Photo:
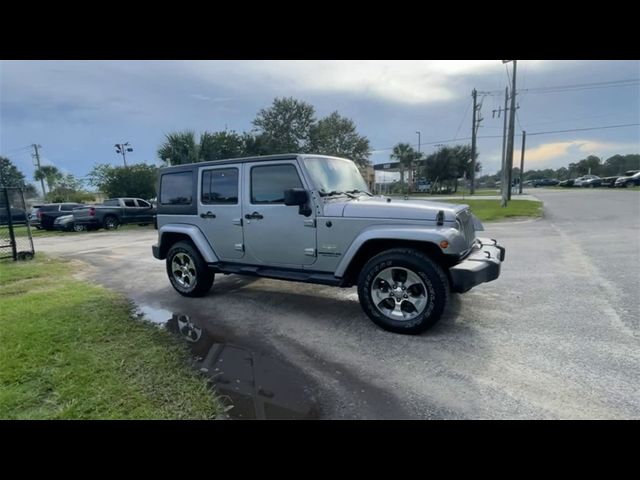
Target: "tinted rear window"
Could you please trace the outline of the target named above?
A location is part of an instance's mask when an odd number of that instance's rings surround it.
[[[47,205],[40,207],[40,211],[45,212],[59,211],[59,205]]]
[[[193,187],[192,178],[192,172],[169,173],[162,175],[160,190],[160,203],[163,205],[190,205],[192,202],[192,191]]]

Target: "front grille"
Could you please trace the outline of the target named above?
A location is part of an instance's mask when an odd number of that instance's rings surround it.
[[[467,209],[462,211],[457,214],[457,219],[461,228],[461,232],[463,235],[469,248],[473,246],[475,239],[475,231],[473,219],[471,212]]]

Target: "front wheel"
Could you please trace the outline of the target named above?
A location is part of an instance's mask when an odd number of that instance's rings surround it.
[[[213,283],[215,275],[208,267],[206,263],[198,251],[191,242],[182,241],[174,244],[170,249],[167,255],[166,262],[166,268],[169,279],[172,285],[177,292],[184,296],[191,297],[197,297],[205,295],[210,289]]]
[[[386,330],[399,333],[412,334],[421,333],[434,325],[440,318],[448,301],[449,289],[448,279],[442,268],[427,255],[417,250],[399,248],[385,251],[377,255],[367,262],[360,274],[358,284],[358,295],[363,310],[375,324]]]

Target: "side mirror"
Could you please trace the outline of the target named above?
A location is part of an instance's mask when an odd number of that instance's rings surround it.
[[[284,191],[284,204],[288,206],[301,206],[308,202],[308,195],[306,190],[299,188],[292,188]]]
[[[299,206],[299,210],[298,213],[307,217],[312,214],[312,210],[309,206],[308,202],[309,200],[308,192],[301,188],[295,188],[291,189],[284,190],[284,204],[288,206]]]

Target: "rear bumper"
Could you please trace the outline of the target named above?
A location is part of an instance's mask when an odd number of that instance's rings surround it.
[[[476,245],[470,255],[466,257],[463,261],[450,268],[452,284],[452,289],[457,292],[464,292],[480,284],[492,281],[498,278],[500,274],[501,265],[505,258],[505,248],[501,246],[494,239],[479,238]]]

